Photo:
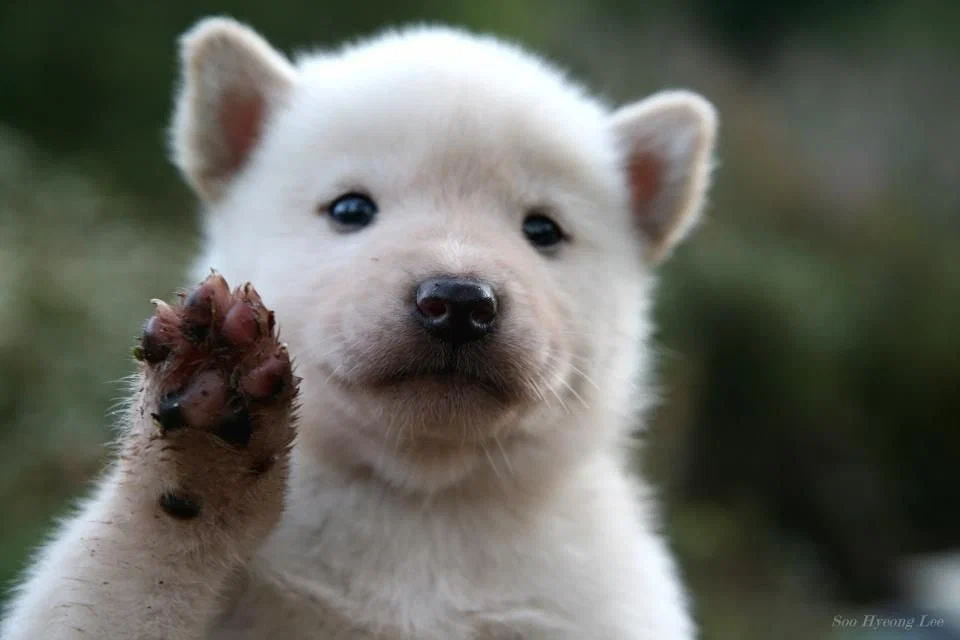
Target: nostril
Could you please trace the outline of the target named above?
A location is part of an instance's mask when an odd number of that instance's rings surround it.
[[[417,307],[424,316],[430,319],[440,320],[449,313],[449,307],[446,301],[435,297],[427,297],[417,301]]]
[[[496,317],[497,313],[496,305],[493,299],[479,301],[470,314],[470,319],[475,325],[484,326],[491,324]]]

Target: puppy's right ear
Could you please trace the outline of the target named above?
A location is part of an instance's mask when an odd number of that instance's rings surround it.
[[[228,18],[208,18],[199,22],[180,38],[181,85],[177,99],[171,129],[172,159],[189,184],[204,201],[213,202],[220,198],[231,181],[246,163],[259,140],[267,121],[276,109],[287,100],[296,81],[296,72],[291,63],[250,28]]]

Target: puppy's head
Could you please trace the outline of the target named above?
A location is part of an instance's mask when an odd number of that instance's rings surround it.
[[[650,267],[665,257],[696,220],[706,188],[715,133],[715,113],[707,101],[687,92],[668,92],[613,111],[594,100],[541,60],[503,42],[436,27],[391,33],[337,52],[312,54],[293,64],[248,28],[223,18],[198,24],[182,40],[184,73],[172,130],[174,159],[207,208],[208,250],[201,265],[256,284],[276,313],[304,381],[300,445],[311,452],[410,487],[430,490],[453,483],[482,468],[514,473],[585,452],[618,436],[629,419],[645,330]]]

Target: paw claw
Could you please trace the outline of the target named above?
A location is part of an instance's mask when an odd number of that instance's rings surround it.
[[[150,301],[155,307],[157,314],[167,317],[171,316],[175,314],[175,312],[171,306],[165,301],[160,299],[155,298]]]
[[[242,286],[242,296],[246,299],[253,305],[258,308],[263,305],[261,297],[254,286],[249,281]]]

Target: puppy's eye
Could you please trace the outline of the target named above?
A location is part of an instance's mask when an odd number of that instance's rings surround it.
[[[332,220],[343,227],[357,229],[367,226],[372,222],[378,210],[376,205],[369,197],[355,193],[348,193],[334,200],[327,209]]]
[[[530,243],[537,247],[546,249],[554,247],[567,238],[561,228],[550,218],[542,214],[535,213],[527,216],[523,223],[523,231]]]

